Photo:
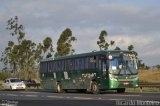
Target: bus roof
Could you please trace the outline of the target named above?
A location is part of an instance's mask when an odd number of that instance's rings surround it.
[[[87,53],[77,54],[65,56],[63,56],[52,58],[48,58],[41,60],[41,62],[50,61],[57,60],[61,60],[73,58],[84,57],[89,56],[93,56],[101,54],[107,55],[105,54],[116,53],[114,54],[119,53],[130,53],[134,54],[136,52],[131,51],[121,50],[111,50],[103,51],[105,50],[101,51],[95,51]]]

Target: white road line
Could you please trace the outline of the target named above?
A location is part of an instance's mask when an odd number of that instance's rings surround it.
[[[80,97],[73,97],[74,99],[78,99],[87,100],[94,99],[92,98]]]
[[[110,96],[120,96],[124,97],[122,96],[129,97],[138,97],[142,95],[123,95],[113,94]]]
[[[120,100],[118,101],[122,100],[126,100],[124,99],[105,99],[108,100],[113,101],[117,101]]]
[[[27,93],[36,94],[41,92],[29,92],[25,91],[27,92],[23,91],[19,93],[25,93],[29,94]]]
[[[38,95],[26,95],[24,96],[31,97],[38,97]]]
[[[40,97],[44,97],[46,96],[42,96]]]
[[[72,97],[67,97],[65,98],[70,99]]]
[[[98,98],[100,100],[103,98]]]
[[[19,95],[11,94],[7,94],[7,96],[17,96]]]
[[[46,96],[49,98],[63,98],[65,97],[59,96]]]
[[[142,95],[121,95],[123,96],[132,97],[136,96],[134,97],[140,96]]]

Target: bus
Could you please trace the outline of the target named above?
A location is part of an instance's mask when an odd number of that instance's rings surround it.
[[[97,94],[101,91],[108,90],[115,90],[119,93],[124,93],[126,88],[134,88],[138,87],[138,77],[137,58],[136,53],[131,51],[113,50],[109,50],[111,51],[98,51],[87,53],[65,56],[47,59],[43,59],[40,63],[40,71],[41,83],[41,87],[45,89],[53,89],[60,93],[64,91],[67,92],[67,90],[76,90],[85,92],[88,91],[92,92],[93,94]]]

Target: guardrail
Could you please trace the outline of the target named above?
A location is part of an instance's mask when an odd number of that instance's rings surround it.
[[[142,93],[143,91],[144,86],[145,87],[150,88],[159,88],[159,92],[160,90],[160,83],[139,83],[139,87]]]

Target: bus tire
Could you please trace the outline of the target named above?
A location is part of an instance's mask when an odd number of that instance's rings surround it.
[[[125,92],[125,88],[119,88],[121,89],[117,89],[117,93],[124,93]]]
[[[57,93],[62,93],[63,89],[62,91],[62,87],[60,83],[57,83],[56,88]]]
[[[91,86],[91,90],[93,94],[99,94],[100,90],[99,92],[99,88],[96,82],[92,82]]]

